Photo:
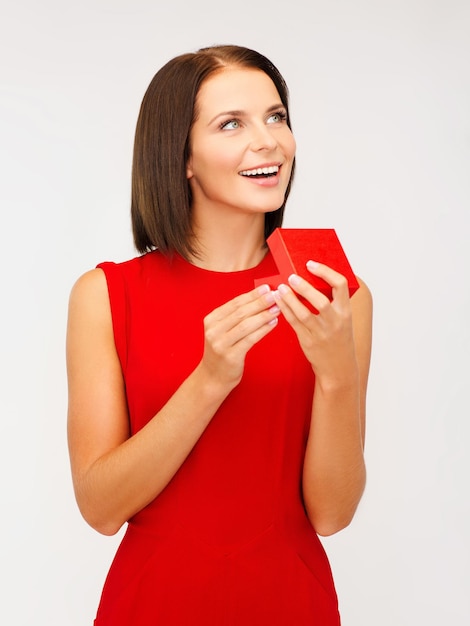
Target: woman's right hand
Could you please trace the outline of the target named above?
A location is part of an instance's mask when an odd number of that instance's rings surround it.
[[[215,382],[230,390],[234,388],[241,380],[243,373],[246,354],[250,349],[254,345],[269,333],[277,324],[280,310],[276,303],[272,292],[267,285],[261,285],[253,290],[240,295],[214,310],[204,318],[204,352],[200,365]]]

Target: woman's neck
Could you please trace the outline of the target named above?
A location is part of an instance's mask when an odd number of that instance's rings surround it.
[[[198,254],[190,259],[193,264],[202,268],[221,272],[240,271],[254,267],[259,264],[264,257],[267,250],[264,237],[264,214],[259,214],[240,216],[236,219],[228,220],[212,220],[208,223],[194,225],[195,244]]]

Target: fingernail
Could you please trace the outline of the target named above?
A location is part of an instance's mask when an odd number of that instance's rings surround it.
[[[280,284],[278,287],[278,290],[281,295],[284,295],[288,293],[289,292],[289,288],[284,284]]]
[[[311,269],[315,269],[318,267],[319,263],[315,261],[311,260],[309,260],[306,265],[307,265],[307,268]]]
[[[273,314],[277,314],[280,313],[280,309],[276,304],[269,309],[269,313]]]
[[[300,278],[299,276],[295,274],[291,274],[288,279],[288,280],[291,285],[296,286],[300,284]]]
[[[268,291],[265,296],[265,300],[267,304],[273,304],[275,301],[275,297],[273,292],[272,291]]]
[[[269,285],[265,284],[263,284],[257,288],[259,294],[262,295],[269,292],[270,290],[270,289]]]

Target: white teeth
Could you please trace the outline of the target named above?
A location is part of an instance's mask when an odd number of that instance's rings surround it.
[[[240,174],[244,176],[250,176],[261,175],[274,174],[278,172],[279,170],[279,166],[269,166],[271,167],[255,168],[257,169],[247,170],[241,171]]]

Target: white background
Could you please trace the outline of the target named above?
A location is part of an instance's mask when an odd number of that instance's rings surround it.
[[[129,216],[130,170],[134,128],[142,96],[155,71],[172,56],[214,43],[236,43],[256,48],[274,61],[290,85],[294,131],[298,142],[298,169],[285,227],[335,227],[355,271],[368,282],[375,300],[374,346],[370,384],[367,439],[368,487],[351,527],[324,541],[335,574],[344,626],[469,625],[469,426],[469,335],[470,83],[470,4],[465,0],[321,0],[253,2],[114,0],[13,0],[0,0],[1,345],[1,380],[2,434],[0,438],[1,521],[0,550],[1,584],[0,623],[10,626],[91,626],[107,569],[120,537],[101,537],[81,519],[73,498],[66,446],[66,388],[64,345],[68,293],[77,276],[104,260],[125,260],[133,255]]]

